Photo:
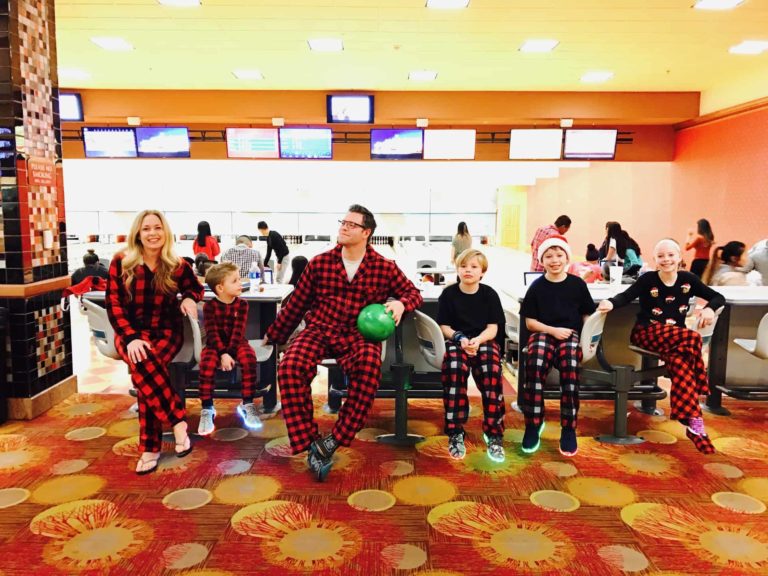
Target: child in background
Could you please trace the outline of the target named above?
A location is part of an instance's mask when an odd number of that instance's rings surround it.
[[[693,295],[708,301],[699,319],[701,327],[714,323],[715,310],[725,304],[724,297],[707,286],[695,275],[678,269],[681,258],[681,247],[672,239],[663,239],[654,248],[657,271],[645,273],[624,292],[601,302],[598,309],[602,312],[607,312],[639,299],[640,311],[630,337],[630,342],[635,345],[658,353],[666,366],[671,378],[670,402],[671,406],[670,418],[686,426],[686,435],[700,452],[707,454],[715,453],[714,447],[705,430],[698,396],[708,393],[707,371],[702,358],[702,342],[701,335],[685,326],[685,318]]]
[[[447,341],[442,367],[442,382],[444,394],[445,418],[445,432],[449,436],[448,449],[452,459],[462,459],[466,454],[464,425],[468,419],[469,407],[467,392],[467,381],[471,370],[477,386],[482,396],[484,417],[482,425],[489,459],[501,463],[506,459],[503,444],[504,425],[503,420],[505,411],[502,389],[502,369],[499,343],[495,339],[502,334],[505,318],[498,294],[489,286],[479,283],[488,268],[488,260],[482,252],[468,248],[457,257],[456,264],[459,282],[446,287],[440,295],[437,321]]]
[[[213,266],[206,274],[206,282],[215,295],[215,299],[205,302],[203,310],[204,322],[206,333],[206,345],[202,352],[199,371],[200,387],[200,397],[202,405],[198,434],[203,435],[211,434],[215,430],[214,422],[215,412],[212,395],[216,368],[231,372],[236,362],[240,364],[242,373],[242,404],[238,405],[237,410],[247,428],[257,430],[263,426],[253,402],[253,396],[257,379],[257,361],[255,352],[245,338],[245,331],[248,314],[248,303],[239,297],[242,291],[239,269],[236,264],[228,262]]]
[[[556,365],[560,374],[561,398],[561,433],[559,449],[564,456],[574,456],[578,449],[576,433],[577,418],[579,406],[579,381],[582,353],[579,341],[583,320],[596,309],[585,282],[580,278],[567,272],[571,251],[566,239],[562,236],[550,236],[538,248],[538,258],[545,270],[545,275],[539,278],[529,287],[520,310],[521,317],[525,318],[526,326],[531,333],[527,343],[526,376],[522,388],[525,431],[521,449],[526,453],[532,453],[538,450],[544,426],[544,384],[551,368]]]
[[[602,269],[599,263],[599,253],[595,245],[590,243],[588,244],[584,262],[575,262],[571,264],[568,272],[579,277],[587,283],[594,283],[603,280]]]

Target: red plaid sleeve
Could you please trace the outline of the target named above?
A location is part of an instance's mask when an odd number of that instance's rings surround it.
[[[249,306],[247,301],[238,297],[232,307],[227,307],[230,314],[234,311],[234,318],[231,318],[231,327],[230,336],[226,352],[235,358],[238,346],[245,340],[245,332]]]
[[[390,287],[391,295],[403,303],[406,312],[410,312],[420,307],[423,302],[423,299],[420,292],[410,280],[405,275],[396,263],[391,262],[394,269],[391,276]]]
[[[182,259],[177,274],[177,279],[178,291],[182,294],[182,298],[190,298],[197,302],[202,301],[204,294],[204,289],[194,272],[190,264],[186,261]]]
[[[224,326],[220,313],[223,306],[218,300],[215,299],[205,302],[203,309],[204,324],[206,335],[206,343],[205,347],[212,349],[220,356],[226,352],[226,347],[224,343]]]
[[[110,263],[109,276],[105,298],[107,313],[111,324],[116,334],[122,338],[126,344],[138,338],[139,334],[131,325],[127,308],[128,297],[128,293],[122,277],[122,254],[117,254]]]
[[[299,324],[315,300],[315,281],[316,256],[309,263],[300,277],[299,281],[287,302],[282,307],[275,321],[266,332],[266,336],[270,341],[280,344],[284,344]]]

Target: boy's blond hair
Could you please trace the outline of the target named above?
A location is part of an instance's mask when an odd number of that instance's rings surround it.
[[[224,262],[213,266],[208,270],[205,276],[205,282],[214,293],[217,293],[216,288],[221,285],[227,276],[234,272],[240,273],[237,265],[231,262]]]
[[[482,272],[485,273],[488,268],[488,261],[486,256],[480,251],[476,249],[469,248],[460,253],[455,260],[455,265],[457,269],[473,258],[477,258],[482,268]]]

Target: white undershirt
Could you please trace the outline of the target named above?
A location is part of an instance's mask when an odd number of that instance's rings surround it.
[[[363,258],[361,258],[358,260],[350,260],[343,257],[342,256],[342,260],[350,283],[353,279],[359,267],[362,262]]]

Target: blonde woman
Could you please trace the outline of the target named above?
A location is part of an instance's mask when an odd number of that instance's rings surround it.
[[[162,442],[162,425],[171,426],[175,439],[175,452],[177,457],[185,457],[193,449],[188,435],[184,404],[171,384],[168,366],[181,348],[183,341],[183,314],[197,319],[197,303],[203,298],[203,289],[189,264],[174,253],[173,236],[163,213],[155,210],[145,210],[137,215],[131,227],[125,251],[116,254],[111,262],[106,297],[106,308],[115,333],[115,348],[130,368],[132,382],[137,391],[140,429],[139,449],[141,454],[135,472],[142,475],[154,472],[157,468]],[[183,295],[180,302],[177,294]]]

